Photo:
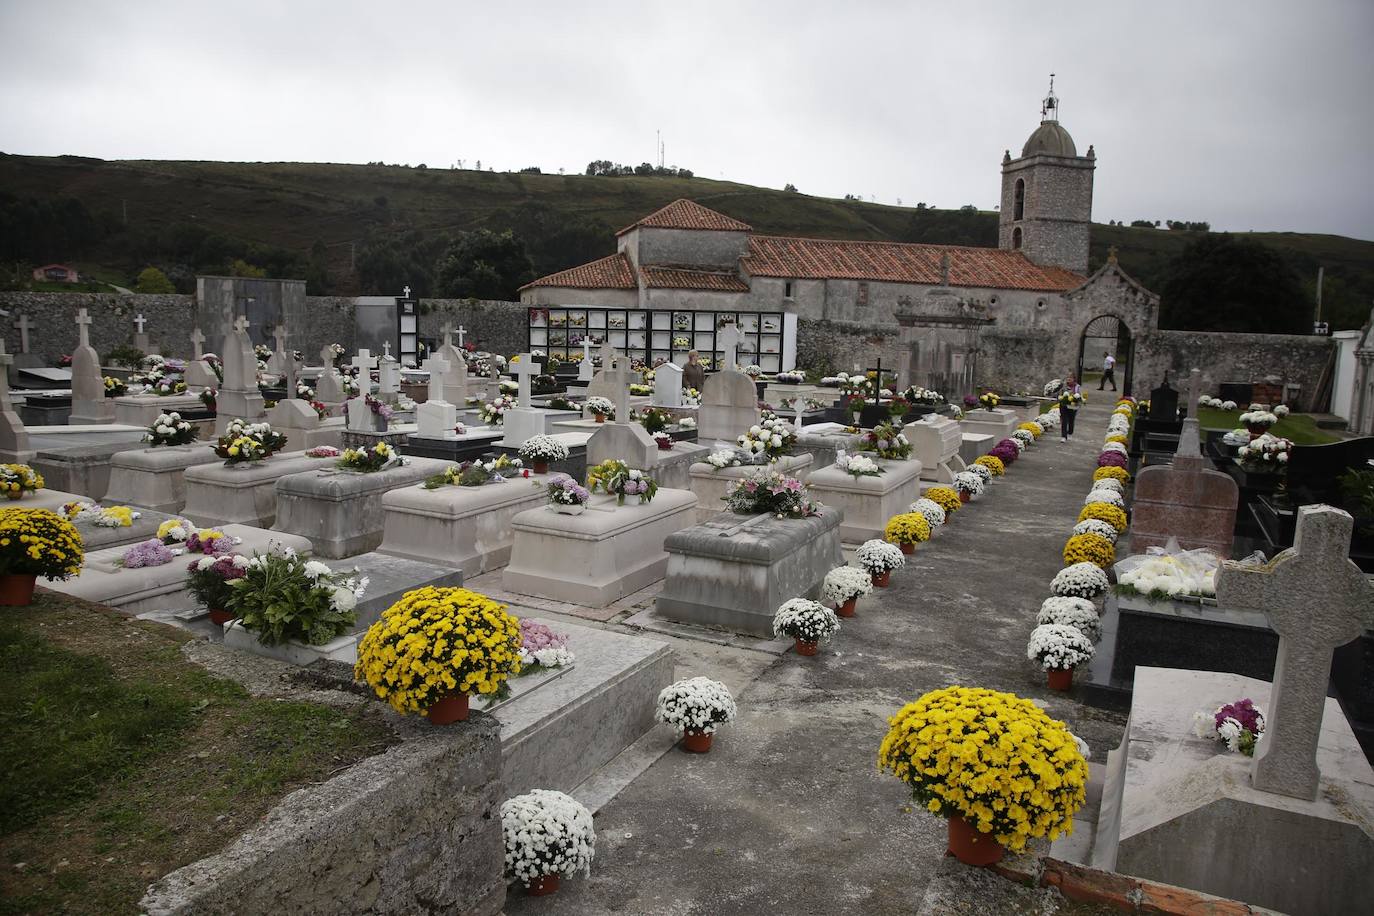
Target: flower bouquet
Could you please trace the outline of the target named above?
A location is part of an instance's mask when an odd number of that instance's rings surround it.
[[[113,398],[123,396],[127,393],[128,389],[126,384],[123,380],[113,377],[107,376],[103,378],[104,394],[105,398]]]
[[[1038,439],[1045,432],[1045,428],[1041,423],[1034,421],[1027,421],[1019,424],[1016,428],[1017,431],[1025,431],[1031,433],[1034,439]]]
[[[661,691],[656,700],[655,720],[673,727],[682,739],[683,750],[695,753],[705,753],[710,750],[713,734],[719,726],[730,723],[737,716],[737,708],[732,696],[725,684],[703,677],[695,677],[675,682]]]
[[[1069,597],[1094,598],[1106,592],[1110,586],[1106,573],[1101,567],[1088,561],[1067,566],[1054,576],[1051,582],[1051,591],[1055,596]]]
[[[1116,565],[1117,579],[1116,593],[1120,595],[1142,596],[1151,601],[1197,600],[1216,597],[1215,575],[1221,559],[1213,552],[1204,548],[1182,551],[1172,542],[1167,549],[1150,548],[1147,554],[1128,557]]]
[[[484,461],[480,459],[463,462],[457,465],[451,465],[438,474],[426,478],[421,487],[430,490],[449,485],[475,487],[490,483],[501,483],[508,479],[529,476],[529,471],[525,470],[520,459],[513,459],[504,454],[494,459]]]
[[[1048,674],[1048,687],[1057,690],[1068,690],[1072,684],[1072,672],[1074,668],[1091,660],[1094,654],[1093,642],[1076,626],[1057,624],[1040,624],[1032,631],[1027,647],[1027,658],[1037,662]]]
[[[0,509],[0,605],[23,606],[31,603],[36,577],[61,581],[79,573],[85,556],[80,534],[71,523],[57,514],[43,509]]]
[[[1260,409],[1255,409],[1253,405],[1251,410],[1241,414],[1238,421],[1243,426],[1250,432],[1252,438],[1258,438],[1265,433],[1278,422],[1279,418],[1275,413]]]
[[[546,486],[550,507],[556,512],[573,515],[581,514],[591,495],[590,491],[567,475],[559,474],[552,477]]]
[[[1284,404],[1278,404],[1273,408],[1273,412],[1277,418],[1282,419],[1290,414],[1290,408]]]
[[[993,476],[991,470],[984,464],[973,463],[966,466],[966,472],[976,475],[985,485],[990,484]]]
[[[988,391],[978,396],[977,403],[986,410],[990,411],[996,408],[1000,403],[1000,396],[994,392]]]
[[[946,513],[939,503],[925,497],[921,497],[911,504],[909,508],[911,512],[919,513],[925,518],[929,527],[933,531],[946,523]]]
[[[189,444],[198,437],[199,431],[197,427],[181,418],[179,412],[161,413],[147,429],[142,437],[151,447],[170,446],[179,446]]]
[[[1058,398],[1059,409],[1077,410],[1085,402],[1085,398],[1081,393],[1068,391],[1062,391]]]
[[[128,569],[163,566],[171,562],[181,551],[169,547],[157,538],[151,538],[129,546],[115,564],[121,567]]]
[[[662,408],[650,407],[639,416],[639,421],[646,431],[651,434],[667,429],[673,422],[672,415]]]
[[[911,408],[911,403],[901,396],[895,396],[887,402],[886,407],[889,414],[894,420],[904,417]]]
[[[752,474],[735,483],[724,498],[728,510],[736,514],[747,515],[766,513],[774,515],[778,518],[807,518],[818,514],[822,504],[809,498],[806,485],[798,479],[774,472]]]
[[[370,448],[345,448],[337,462],[337,466],[342,469],[364,473],[376,472],[402,466],[408,463],[392,446],[384,442],[379,442]]]
[[[945,512],[947,516],[959,510],[963,503],[958,494],[954,489],[942,486],[928,488],[924,494],[924,498],[931,500],[940,506]]]
[[[407,592],[370,627],[359,642],[354,677],[364,681],[399,714],[423,714],[435,726],[467,719],[469,694],[494,694],[521,669],[521,633],[518,619],[506,612],[506,606],[468,589],[425,587]]]
[[[249,563],[249,558],[239,555],[214,556],[207,555],[188,563],[188,589],[196,600],[207,609],[212,623],[220,626],[234,619],[232,614],[227,608],[232,591],[230,583],[242,577]]]
[[[606,478],[602,484],[606,492],[617,496],[617,505],[623,505],[627,496],[638,496],[641,504],[651,502],[657,491],[658,485],[654,479],[640,469],[621,468]]]
[[[277,548],[265,553],[256,553],[249,559],[241,577],[232,580],[226,607],[248,632],[255,633],[259,642],[268,647],[292,641],[313,645],[323,645],[346,633],[354,625],[357,599],[363,596],[368,583],[367,578],[336,572],[323,562],[305,559],[289,548]]]
[[[884,540],[870,539],[859,546],[854,557],[862,567],[870,573],[874,587],[887,587],[892,571],[904,565],[905,559],[901,549]]]
[[[520,652],[521,670],[518,676],[522,677],[542,669],[558,668],[572,664],[575,655],[567,648],[568,636],[553,632],[547,625],[529,619],[521,619],[519,623],[521,638],[521,648]]]
[[[790,425],[773,414],[767,413],[758,422],[738,438],[737,443],[741,449],[752,454],[764,456],[771,462],[787,454],[795,443],[797,438]]]
[[[976,473],[965,470],[954,474],[953,485],[962,502],[967,502],[971,499],[982,495],[986,485],[982,477]]]
[[[1266,432],[1252,438],[1250,442],[1237,449],[1236,461],[1248,471],[1279,472],[1285,470],[1293,445],[1292,440],[1274,436]]]
[[[974,464],[988,469],[992,476],[996,477],[1005,475],[1005,463],[998,457],[991,455],[985,455],[975,459]]]
[[[859,416],[862,412],[867,403],[865,397],[861,394],[851,394],[842,399],[842,406],[845,411],[853,416],[856,424]]]
[[[1082,562],[1092,563],[1104,569],[1109,567],[1115,562],[1115,550],[1111,541],[1096,534],[1087,533],[1070,535],[1063,549],[1063,559],[1066,566]]]
[[[840,629],[840,623],[835,611],[818,602],[803,598],[793,598],[783,603],[776,611],[772,623],[774,636],[793,638],[797,654],[803,656],[815,656],[820,641],[829,639]]]
[[[805,373],[800,371],[790,370],[784,370],[775,374],[775,381],[780,384],[790,384],[795,385],[805,383]]]
[[[1093,473],[1093,479],[1095,482],[1105,479],[1114,479],[1120,481],[1124,484],[1130,480],[1130,474],[1122,467],[1107,466],[1103,467],[1101,466]]]
[[[534,473],[547,473],[549,464],[553,462],[567,460],[570,451],[561,441],[551,436],[542,434],[530,437],[517,451],[522,460],[531,463]]]
[[[1034,442],[1034,435],[1026,430],[1017,429],[1012,432],[1010,438],[1021,444],[1023,446],[1022,450]]]
[[[31,467],[25,464],[0,464],[0,488],[10,500],[19,500],[27,493],[35,492],[45,486],[44,478]]]
[[[1043,602],[1036,619],[1037,625],[1054,624],[1075,627],[1094,643],[1100,640],[1102,633],[1100,619],[1095,605],[1089,599],[1067,596],[1052,596]]]
[[[878,476],[884,473],[883,468],[871,459],[863,455],[841,455],[836,462],[836,466],[848,474],[855,477],[872,476]]]
[[[266,423],[247,423],[241,419],[235,419],[227,426],[225,434],[218,439],[214,449],[216,455],[224,459],[227,465],[263,460],[283,448],[288,440],[286,436],[275,431]]]
[[[931,528],[925,516],[917,511],[893,515],[885,525],[884,539],[897,545],[903,554],[911,555],[914,551],[915,544],[928,541],[931,535]]]
[[[79,500],[62,505],[61,515],[74,524],[78,525],[87,524],[97,527],[108,528],[131,527],[133,520],[140,518],[141,513],[126,506],[103,507],[86,500]]]
[[[587,398],[583,408],[594,417],[597,423],[603,423],[608,418],[615,419],[615,405],[608,398],[597,396]]]
[[[1099,504],[1104,504],[1124,509],[1125,501],[1121,493],[1112,489],[1095,487],[1084,497],[1084,505]]]
[[[1088,768],[1070,731],[1029,700],[987,689],[953,686],[925,694],[893,716],[879,750],[878,765],[910,785],[916,804],[949,821],[949,849],[967,864],[986,865],[1001,859],[1003,847],[1020,853],[1032,837],[1054,837],[1072,830],[1073,815],[1084,803]]]
[[[871,574],[862,569],[846,565],[834,568],[827,573],[822,583],[822,597],[825,602],[833,605],[839,617],[854,617],[857,599],[870,593],[873,587]]]
[[[858,446],[861,451],[875,452],[880,458],[892,460],[903,460],[909,457],[911,450],[910,442],[905,435],[889,423],[882,423],[865,433]]]
[[[491,401],[482,403],[478,408],[479,417],[487,426],[496,426],[503,425],[505,413],[517,405],[515,399],[502,395]]]
[[[559,887],[561,878],[571,878],[580,872],[588,876],[595,851],[595,829],[591,812],[570,796],[560,791],[536,789],[528,793],[512,797],[502,802],[500,810],[505,850],[505,874],[508,879],[521,882],[532,897],[554,893]]]
[[[669,451],[673,449],[674,443],[673,437],[669,433],[662,431],[651,433],[651,437],[660,451]]]
[[[341,450],[336,447],[327,445],[322,445],[310,449],[305,452],[305,457],[326,459],[329,458],[338,458],[341,454]]]
[[[217,389],[213,388],[205,388],[199,394],[199,398],[202,403],[209,411],[217,411]]]
[[[1201,738],[1224,741],[1229,751],[1252,756],[1265,731],[1266,721],[1262,711],[1247,697],[1222,706],[1212,713],[1200,712],[1194,714],[1194,733]]]

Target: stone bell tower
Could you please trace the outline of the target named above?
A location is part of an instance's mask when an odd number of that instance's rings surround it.
[[[1081,274],[1087,274],[1095,152],[1090,145],[1086,156],[1078,157],[1073,139],[1059,121],[1059,101],[1054,92],[1051,73],[1050,90],[1042,102],[1041,123],[1026,142],[1019,158],[1013,160],[1007,150],[1002,163],[1002,189],[999,222],[999,249],[1020,250],[1035,264],[1063,267]]]

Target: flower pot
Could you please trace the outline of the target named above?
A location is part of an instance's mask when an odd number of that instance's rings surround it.
[[[465,693],[451,693],[431,704],[424,712],[432,725],[439,726],[467,720],[469,715],[469,696]]]
[[[1004,852],[1003,848],[990,834],[980,833],[961,817],[955,816],[948,820],[948,851],[964,864],[979,867],[991,865],[1001,860]]]
[[[1251,440],[1256,439],[1268,431],[1270,427],[1266,425],[1254,424],[1247,424],[1246,428],[1249,432]]]
[[[681,741],[681,746],[684,751],[692,753],[708,753],[711,749],[713,734],[687,730]]]
[[[1063,691],[1068,691],[1072,688],[1073,668],[1066,669],[1051,669],[1047,671],[1047,679],[1049,688],[1054,690]]]
[[[539,474],[544,474],[548,472],[549,462],[545,460],[534,460],[532,463],[533,472]]]
[[[594,417],[596,423],[600,424],[605,422],[606,417],[602,414],[595,414]]]
[[[673,449],[673,442],[670,438],[669,440],[656,440],[659,450],[666,451]]]
[[[856,610],[857,597],[852,597],[835,607],[837,615],[841,617],[851,617],[855,616]]]
[[[541,875],[525,886],[527,896],[543,896],[553,894],[559,889],[561,878],[558,874]]]
[[[961,503],[967,504],[971,498],[971,493],[967,491],[960,491],[958,493]]]
[[[21,491],[6,491],[6,495],[10,500],[17,501],[23,498],[25,491],[19,490]]]
[[[818,643],[813,641],[806,641],[799,638],[794,638],[794,644],[796,653],[801,656],[815,656],[818,651]]]
[[[891,572],[891,570],[886,570],[880,573],[870,573],[873,586],[880,588],[885,588],[888,586]]]
[[[899,548],[904,555],[913,555],[915,551],[915,542],[903,542],[898,544]]]
[[[36,582],[36,574],[0,574],[0,605],[7,606],[27,606],[31,604]]]
[[[210,608],[208,610],[210,621],[217,626],[222,626],[234,619],[233,613],[226,610]]]
[[[579,515],[583,513],[585,506],[581,504],[568,504],[552,503],[551,505],[556,513],[560,514],[575,515]]]

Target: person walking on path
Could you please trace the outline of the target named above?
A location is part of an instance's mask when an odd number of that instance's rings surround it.
[[[1104,351],[1103,370],[1102,377],[1099,386],[1099,390],[1104,390],[1104,386],[1109,382],[1111,383],[1111,390],[1115,392],[1117,389],[1114,376],[1114,369],[1116,361],[1109,351]]]
[[[699,392],[704,389],[705,375],[705,370],[699,361],[699,354],[693,350],[688,353],[688,362],[683,368],[683,381],[687,388],[695,389]]]
[[[1081,388],[1074,375],[1070,374],[1066,378],[1059,399],[1061,423],[1061,441],[1068,442],[1072,436],[1077,412],[1084,400],[1081,394]]]

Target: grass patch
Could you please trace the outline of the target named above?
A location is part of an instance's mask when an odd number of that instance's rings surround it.
[[[1311,415],[1295,413],[1291,413],[1282,419],[1269,431],[1274,435],[1289,439],[1296,445],[1322,444],[1340,441],[1341,437],[1330,432],[1317,427],[1315,418]],[[1198,407],[1196,412],[1201,428],[1232,430],[1240,427],[1239,416],[1246,411],[1239,409],[1232,411],[1203,407]]]
[[[0,696],[0,726],[6,735],[0,755],[0,913],[133,913],[148,884],[174,869],[220,850],[293,789],[322,780],[397,740],[371,705],[342,709],[271,698],[253,698],[236,683],[216,678],[180,654],[187,634],[160,625],[128,620],[97,606],[47,592],[26,609],[8,609],[0,625],[0,652],[7,688]]]

